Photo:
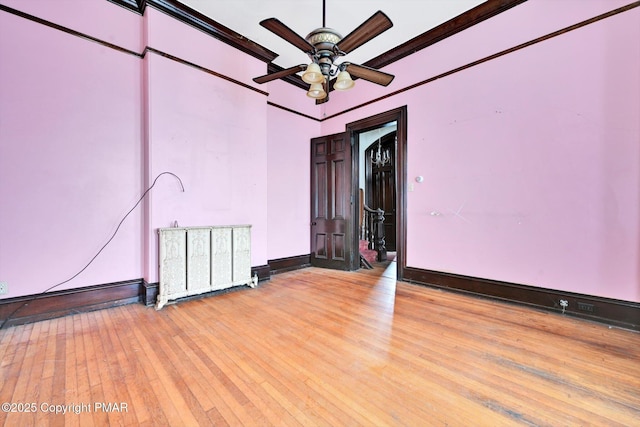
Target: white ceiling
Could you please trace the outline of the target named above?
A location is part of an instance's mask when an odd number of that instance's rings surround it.
[[[352,52],[346,57],[350,62],[361,64],[484,2],[483,0],[326,0],[326,26],[335,29],[344,37],[380,9],[393,21],[393,27]],[[309,62],[307,56],[301,51],[259,25],[260,20],[275,17],[304,38],[311,31],[322,26],[323,4],[322,0],[179,0],[184,4],[208,16],[216,21],[279,55],[273,62],[285,68]]]

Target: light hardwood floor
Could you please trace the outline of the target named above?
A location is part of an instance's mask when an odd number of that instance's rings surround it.
[[[640,334],[518,306],[397,282],[393,272],[379,267],[372,271],[342,272],[310,268],[274,276],[270,282],[222,295],[170,305],[159,311],[135,304],[0,330],[0,402],[13,403],[11,409],[36,409],[35,413],[0,412],[0,423],[9,426],[107,425],[244,426],[357,426],[532,426],[640,426]],[[55,405],[72,413],[54,415]],[[95,405],[100,403],[113,404],[109,412]]]

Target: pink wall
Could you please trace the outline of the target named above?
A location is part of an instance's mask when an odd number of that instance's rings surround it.
[[[276,80],[259,86],[269,93],[268,101],[276,105],[283,106],[302,115],[297,115],[272,105],[268,106],[267,119],[268,157],[268,259],[277,259],[308,254],[310,250],[310,232],[309,228],[310,216],[310,139],[322,135],[320,120],[324,107],[316,106],[314,100],[306,96],[305,91],[281,80]]]
[[[142,40],[142,18],[139,14],[133,13],[125,8],[117,6],[105,0],[0,0],[1,4],[31,15],[82,33],[135,52],[141,53],[144,48]]]
[[[149,204],[151,236],[153,240],[149,253],[149,267],[146,273],[149,281],[157,281],[157,237],[153,230],[170,226],[176,220],[183,226],[252,224],[252,266],[267,264],[267,186],[266,107],[265,96],[248,90],[156,55],[149,55],[149,88],[150,92],[149,113],[149,180],[164,171],[171,171],[182,179],[186,191],[181,193],[175,181],[170,177],[153,193]]]
[[[640,169],[638,77],[640,73],[639,49],[638,10],[567,34],[427,86],[408,105],[422,105],[421,114],[427,119],[412,126],[409,134],[422,137],[410,147],[409,178],[423,174],[426,182],[409,195],[408,263],[413,266],[634,301],[640,300],[640,247],[638,178]]]
[[[146,33],[144,35],[149,46],[166,53],[174,55],[185,61],[191,62],[203,67],[239,81],[250,86],[266,91],[265,87],[254,82],[252,78],[265,73],[266,69],[265,63],[232,47],[211,37],[207,34],[190,26],[184,25],[172,17],[161,12],[150,6],[145,12]]]
[[[635,9],[396,95],[322,123],[322,134],[341,131],[347,123],[407,104],[408,108],[408,177],[415,190],[408,194],[407,262],[409,266],[640,302],[640,195],[637,189],[640,175],[640,25],[640,11]],[[556,19],[549,1],[530,1],[499,16],[387,68],[399,76],[390,89],[353,92],[353,98],[332,99],[329,114],[392,91],[428,78],[443,72],[442,63],[456,67],[478,59],[477,49],[464,50],[464,45],[480,47],[487,55],[509,47],[493,32],[507,27],[517,44],[541,35],[530,16],[546,16]],[[545,19],[544,31],[556,30],[586,18],[582,2],[563,2],[562,20],[550,28]],[[608,11],[603,6],[617,7],[613,2],[586,2],[594,15]],[[423,184],[414,183],[417,176],[424,176]]]
[[[319,122],[292,114],[276,107],[269,107],[268,114],[268,249],[268,258],[273,259],[308,254],[310,249],[310,234],[309,230],[310,216],[310,139],[320,135],[320,126]]]
[[[70,277],[81,269],[107,240],[122,217],[137,200],[141,189],[140,102],[139,59],[2,12],[0,18],[0,168],[0,280],[9,283],[8,297],[38,293]],[[82,275],[57,289],[69,288],[141,278],[141,210],[132,215],[106,250]]]
[[[175,221],[184,226],[252,224],[252,266],[267,265],[267,107],[265,95],[208,73],[150,52],[145,59],[145,80],[148,95],[145,102],[147,126],[146,147],[147,151],[146,162],[147,178],[150,183],[160,172],[169,171],[179,175],[185,186],[185,193],[180,192],[175,180],[166,175],[167,182],[156,190],[146,202],[147,221],[146,225],[145,278],[152,283],[158,281],[157,228],[170,227]],[[265,67],[264,63],[224,44],[153,9],[149,9],[145,14],[148,45],[163,52],[256,87],[251,78],[261,74]]]
[[[417,54],[411,55],[382,69],[396,76],[393,81],[387,88],[357,79],[355,87],[347,92],[333,92],[331,101],[318,110],[324,117],[336,114],[370,100],[378,98],[478,60],[554,32],[628,4],[626,0],[546,0],[529,0],[514,8],[433,45]]]
[[[163,176],[143,204],[134,211],[111,244],[83,274],[58,289],[80,287],[143,277],[149,282],[157,281],[157,228],[169,226],[176,220],[182,225],[252,224],[252,265],[267,264],[267,95],[150,52],[142,59],[4,12],[0,14],[0,90],[0,196],[2,201],[0,228],[0,281],[9,283],[9,297],[38,293],[78,272],[107,240],[119,222],[160,172],[171,171],[182,177],[186,190],[183,194],[175,178]],[[2,2],[7,5],[134,51],[143,52],[142,39],[146,45],[258,88],[251,78],[264,72],[265,64],[174,20],[149,7],[143,18],[107,1],[66,1],[50,8],[50,2]],[[83,10],[88,15],[61,12]]]

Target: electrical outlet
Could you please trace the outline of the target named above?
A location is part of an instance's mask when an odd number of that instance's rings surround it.
[[[577,308],[582,311],[589,312],[593,313],[595,308],[593,304],[586,303],[582,302],[577,302]]]
[[[569,305],[569,304],[568,300],[561,299],[560,301],[559,299],[559,304],[562,309],[562,313],[564,314],[566,309]]]
[[[5,282],[0,282],[0,295],[7,294],[8,292],[8,284]]]

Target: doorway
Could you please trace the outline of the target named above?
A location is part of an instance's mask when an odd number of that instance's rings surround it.
[[[358,194],[359,188],[360,154],[360,143],[363,135],[367,132],[386,127],[391,123],[395,123],[396,129],[394,182],[395,186],[395,245],[397,265],[396,277],[400,281],[404,276],[404,270],[406,266],[406,185],[407,167],[406,163],[407,155],[407,107],[403,106],[380,114],[347,124],[346,129],[347,136],[352,143],[352,159],[353,169],[352,194]],[[354,197],[352,218],[357,218],[357,213],[360,209],[358,197]],[[357,245],[358,233],[353,233],[353,245]]]
[[[361,207],[359,195],[361,160],[360,147],[366,133],[388,126],[391,122],[396,125],[394,182],[395,192],[395,228],[396,276],[398,280],[403,280],[406,263],[406,183],[407,133],[407,107],[403,106],[380,114],[347,124],[345,133],[312,139],[311,155],[311,264],[323,267],[350,270],[359,269],[359,242],[360,232],[357,221]],[[320,220],[329,219],[330,223],[323,225]]]

